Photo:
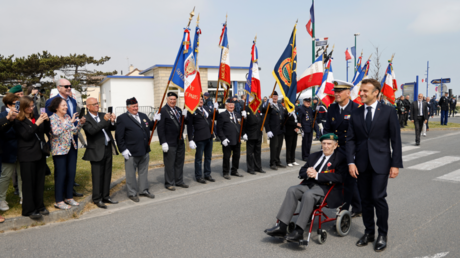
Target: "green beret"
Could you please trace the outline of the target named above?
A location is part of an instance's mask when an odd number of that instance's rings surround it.
[[[320,141],[322,142],[324,140],[334,140],[338,141],[338,136],[333,133],[327,133],[329,134],[325,134],[320,137]]]
[[[8,92],[11,93],[15,94],[14,93],[22,92],[23,90],[21,85],[15,85],[15,86],[11,88]]]

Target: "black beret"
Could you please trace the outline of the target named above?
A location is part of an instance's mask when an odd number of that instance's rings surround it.
[[[274,91],[273,95],[275,96],[279,96],[278,95],[277,91]]]
[[[311,102],[311,98],[304,98],[303,101],[310,102]]]
[[[169,97],[172,96],[176,96],[174,97],[178,98],[178,95],[176,93],[172,92],[168,92],[167,96]]]
[[[228,98],[226,101],[226,103],[235,103],[235,100],[234,102],[232,98]]]
[[[131,98],[126,100],[126,105],[138,104],[136,103],[138,103],[135,97]]]

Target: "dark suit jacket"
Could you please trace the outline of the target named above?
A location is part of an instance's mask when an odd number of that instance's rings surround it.
[[[294,116],[288,116],[287,120],[285,124],[285,135],[297,135],[297,132],[294,130],[301,127],[298,127],[296,122]],[[284,121],[283,122],[284,124]]]
[[[326,122],[324,125],[323,134],[331,133],[335,133],[339,138],[338,144],[342,151],[346,150],[345,145],[346,147],[347,132],[351,115],[353,111],[358,108],[358,104],[350,100],[347,106],[340,115],[340,107],[338,103],[334,103],[330,105],[328,109]],[[346,156],[346,152],[342,153]]]
[[[342,191],[343,185],[342,183],[346,176],[348,172],[348,167],[346,161],[346,157],[339,152],[334,150],[334,152],[318,176],[318,180],[312,178],[308,178],[306,171],[310,167],[314,167],[315,165],[321,157],[324,152],[321,151],[310,154],[305,165],[300,169],[299,174],[299,179],[305,179],[300,183],[303,185],[317,184],[324,190],[325,195],[331,186],[331,184],[335,183],[335,187],[331,192],[327,199],[328,206],[331,208],[335,208],[343,204],[343,196]],[[326,166],[330,163],[330,166]]]
[[[441,110],[445,110],[443,111],[449,110],[449,99],[444,96],[442,96],[439,101],[439,105],[441,108]]]
[[[367,130],[364,116],[365,106],[363,105],[352,112],[347,133],[347,158],[348,164],[355,163],[360,174],[365,171],[370,161],[373,170],[378,174],[389,174],[390,167],[403,168],[402,155],[402,147],[399,122],[396,113],[392,107],[378,103],[374,115],[372,124],[370,130]],[[391,145],[393,151],[389,150]]]
[[[128,149],[132,156],[137,157],[141,157],[150,151],[149,141],[150,135],[150,131],[153,127],[154,124],[144,113],[138,112],[141,122],[140,123],[127,112],[118,116],[116,123],[115,137],[117,142],[118,149],[121,154],[124,150]]]
[[[175,109],[180,115],[181,119],[179,120],[175,117],[174,113],[171,108],[166,104],[161,111],[161,119],[158,123],[158,131],[157,131],[160,143],[160,144],[167,143],[169,147],[174,147],[178,146],[181,126],[182,120],[182,110],[176,106]],[[183,143],[183,137],[180,141]],[[182,129],[185,130],[185,128]]]
[[[410,112],[411,116],[411,120],[415,120],[415,118],[419,116],[419,111],[418,100],[413,102],[412,101]],[[428,118],[428,112],[427,105],[426,101],[423,101],[422,99],[422,108],[423,120],[427,120]]]
[[[105,136],[102,130],[103,128],[110,140],[109,143],[112,147],[112,150],[118,155],[113,137],[111,131],[115,131],[117,125],[112,125],[110,119],[107,121],[104,119],[105,113],[98,113],[99,123],[89,113],[85,115],[86,121],[82,128],[85,133],[87,141],[87,147],[84,155],[82,159],[84,160],[96,162],[100,161],[104,158],[105,146]]]
[[[273,108],[275,107],[270,106],[265,123],[265,128],[267,133],[271,131],[274,135],[280,135],[284,133],[284,128],[283,123],[284,125],[285,116],[288,114],[286,109],[283,108],[281,104],[276,104],[278,108],[279,109]]]
[[[14,128],[16,132],[17,136],[17,149],[19,154],[17,158],[19,162],[30,162],[39,160],[43,158],[43,154],[41,149],[40,142],[37,137],[38,136],[43,142],[45,139],[44,137],[45,133],[49,133],[51,129],[49,121],[45,121],[38,126],[34,124],[28,119],[25,118],[23,121],[15,120],[14,123]],[[35,116],[36,121],[39,116]]]
[[[247,118],[244,120],[243,125],[243,130],[242,135],[247,134],[248,138],[248,140],[260,140],[262,137],[263,131],[260,130],[262,126],[263,118],[264,120],[263,113],[260,112],[260,108],[257,110],[255,114],[253,113],[252,112],[248,106],[246,106],[245,110],[247,114]]]
[[[229,145],[236,145],[238,144],[240,128],[240,124],[238,123],[233,123],[230,119],[230,114],[227,110],[219,114],[217,124],[217,134],[220,140],[223,141],[227,138],[230,142]],[[241,119],[241,116],[235,111],[233,112],[236,117],[236,119]]]
[[[14,128],[10,126],[8,130],[5,130],[3,134],[0,138],[0,145],[2,149],[2,152],[1,161],[5,163],[15,163],[17,160],[18,151],[17,148],[17,137],[16,132]],[[6,118],[8,114],[6,110],[0,113],[0,118]]]
[[[187,118],[187,133],[190,141],[194,141],[196,142],[206,140],[214,137],[214,135],[211,135],[211,130],[213,115],[213,109],[211,109],[207,106],[203,105],[203,109],[208,113],[208,117],[206,119],[206,115],[197,108],[193,114],[188,111]]]
[[[312,131],[312,123],[314,119],[313,111],[311,107],[307,108],[307,107],[303,105],[299,107],[298,106],[296,114],[297,113],[299,123],[301,123],[302,129],[304,133],[311,133]]]

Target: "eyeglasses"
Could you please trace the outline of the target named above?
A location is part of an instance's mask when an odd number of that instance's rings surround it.
[[[72,87],[71,85],[60,85],[60,87],[63,87],[67,89],[69,88],[73,88]]]
[[[89,105],[96,106],[100,105],[100,103],[99,102],[92,104],[87,104]]]

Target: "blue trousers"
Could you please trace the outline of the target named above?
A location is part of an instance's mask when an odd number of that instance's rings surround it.
[[[441,110],[441,125],[447,125],[448,119],[448,115],[449,111],[447,110]]]
[[[202,164],[203,152],[204,154],[204,177],[209,177],[211,173],[211,162],[213,146],[213,140],[214,139],[210,138],[209,139],[201,141],[197,141],[196,144],[197,145],[195,157],[195,177],[197,180],[201,178],[203,178],[202,171]]]
[[[62,202],[65,199],[73,199],[73,186],[75,178],[76,172],[77,156],[78,152],[72,145],[68,153],[64,155],[53,155],[53,159],[55,168],[54,174],[55,184],[55,199],[56,203]]]

